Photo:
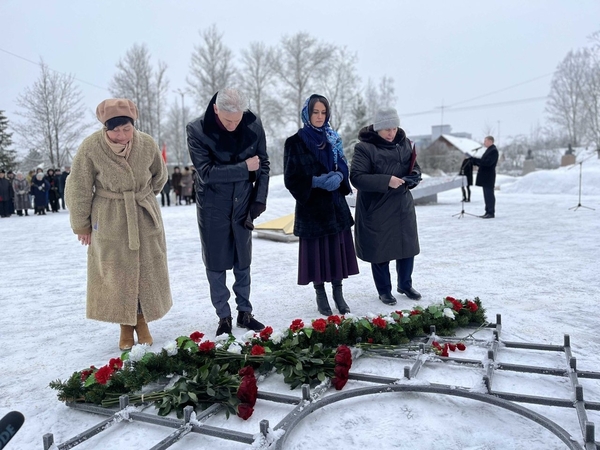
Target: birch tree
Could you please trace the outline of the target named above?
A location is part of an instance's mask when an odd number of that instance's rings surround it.
[[[109,91],[115,98],[126,98],[132,100],[138,108],[139,114],[136,125],[139,130],[148,133],[161,144],[161,125],[163,118],[163,111],[169,84],[166,74],[167,65],[159,60],[156,67],[152,65],[150,52],[145,44],[134,44],[117,63],[117,72],[109,83]]]
[[[274,69],[279,76],[282,87],[283,102],[288,119],[300,129],[302,125],[301,116],[301,110],[307,97],[312,94],[314,90],[318,85],[318,80],[326,77],[328,66],[334,49],[332,45],[321,43],[304,31],[291,36],[284,36],[281,40],[275,61]]]
[[[234,86],[236,79],[236,69],[233,62],[233,56],[231,50],[223,43],[223,34],[218,31],[217,27],[214,24],[206,30],[200,31],[201,43],[195,46],[190,65],[190,74],[187,79],[187,81],[199,105],[207,105],[215,93],[224,88]]]
[[[53,167],[60,167],[69,164],[80,141],[84,132],[91,125],[82,120],[85,114],[85,108],[83,104],[83,96],[79,88],[75,85],[73,76],[59,73],[51,70],[41,60],[40,65],[40,76],[31,87],[27,87],[17,98],[16,102],[21,110],[16,114],[24,118],[24,122],[15,125],[15,129],[22,141],[22,146],[31,149],[41,152],[44,156],[45,162],[49,162]]]
[[[553,77],[549,96],[546,106],[546,110],[549,115],[549,120],[560,127],[568,136],[573,147],[579,145],[584,132],[585,116],[585,86],[590,57],[590,52],[587,48],[574,51],[570,51],[558,66]]]

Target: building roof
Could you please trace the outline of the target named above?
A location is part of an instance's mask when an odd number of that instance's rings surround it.
[[[477,149],[483,148],[482,144],[468,138],[458,137],[447,134],[440,135],[440,137],[446,140],[452,145],[459,150],[464,153],[469,153],[474,156]]]

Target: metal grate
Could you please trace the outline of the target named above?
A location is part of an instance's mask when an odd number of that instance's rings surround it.
[[[565,334],[563,346],[513,342],[501,340],[501,315],[496,315],[496,323],[487,326],[492,329],[492,338],[488,340],[470,339],[488,348],[486,361],[451,357],[436,357],[434,361],[442,363],[450,362],[482,368],[482,379],[487,393],[477,392],[470,389],[441,384],[416,385],[412,384],[402,384],[402,380],[417,379],[420,370],[428,359],[424,357],[436,338],[435,327],[430,328],[431,334],[425,341],[418,343],[418,352],[410,352],[401,349],[376,352],[379,356],[405,359],[411,363],[405,366],[402,378],[385,377],[351,372],[349,379],[372,383],[373,387],[351,388],[347,385],[342,392],[326,395],[328,384],[322,384],[311,392],[308,386],[302,386],[301,396],[293,396],[259,390],[258,399],[292,406],[290,412],[271,429],[268,420],[261,420],[259,438],[263,448],[283,449],[292,429],[311,413],[330,404],[355,397],[384,393],[392,395],[399,392],[430,393],[462,397],[495,405],[534,421],[554,434],[571,450],[599,450],[600,446],[595,440],[595,424],[587,419],[587,411],[600,411],[600,403],[585,400],[579,378],[600,379],[600,372],[582,371],[577,369],[576,358],[572,356],[569,336]],[[149,414],[129,405],[128,396],[121,396],[118,410],[80,403],[67,403],[72,408],[109,417],[93,427],[60,444],[54,444],[54,436],[49,433],[43,436],[44,450],[49,450],[51,446],[59,450],[70,449],[117,424],[135,421],[160,425],[174,430],[154,446],[150,450],[166,449],[189,433],[196,433],[256,446],[256,435],[225,428],[210,426],[204,423],[211,416],[223,410],[220,405],[214,405],[196,415],[196,420],[191,420],[193,406],[185,407],[183,420]],[[500,371],[569,378],[573,395],[572,399],[565,399],[504,392],[494,389],[494,374]],[[562,369],[498,362],[498,353],[504,348],[564,353],[566,367]],[[521,403],[571,408],[576,410],[582,436],[581,443],[574,441],[572,436],[559,425],[548,418],[519,404]],[[447,343],[460,339],[444,338]]]

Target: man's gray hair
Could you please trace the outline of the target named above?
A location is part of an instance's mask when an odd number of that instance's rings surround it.
[[[217,95],[216,102],[218,110],[235,113],[236,112],[245,112],[248,108],[248,102],[247,98],[243,92],[237,89],[233,88],[226,88],[219,91]]]

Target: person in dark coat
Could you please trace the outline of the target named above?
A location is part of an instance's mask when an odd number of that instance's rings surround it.
[[[12,186],[14,179],[15,181],[15,173],[11,170],[9,170],[6,174],[6,178]],[[11,197],[10,202],[9,208],[10,214],[11,215],[15,213],[15,206],[14,197]],[[13,189],[14,191],[14,187],[13,185]]]
[[[191,198],[193,191],[193,183],[194,183],[191,170],[186,166],[183,171],[181,175],[180,181],[181,197],[185,200],[185,204],[187,205],[191,204]]]
[[[412,274],[414,263],[414,258],[420,251],[414,202],[410,190],[418,185],[421,180],[421,171],[416,159],[415,147],[399,126],[400,121],[396,109],[380,109],[375,116],[374,123],[360,130],[352,161],[350,177],[351,182],[358,190],[355,214],[356,219],[355,236],[357,254],[360,259],[371,263],[374,280],[381,302],[390,305],[396,304],[396,298],[391,294],[392,286],[389,269],[389,262],[395,259],[397,275],[397,291],[414,300],[420,299],[422,295],[412,287]]]
[[[473,184],[473,163],[471,159],[467,155],[463,160],[459,173],[459,175],[465,176],[466,180],[463,181],[463,186],[461,186],[462,196],[462,202],[470,202],[471,192],[470,188]]]
[[[325,316],[332,315],[325,289],[325,282],[332,283],[333,299],[340,314],[350,313],[350,309],[343,296],[342,279],[359,272],[351,230],[354,222],[345,198],[351,191],[348,166],[344,156],[341,138],[329,125],[331,106],[326,98],[315,94],[306,99],[301,115],[304,126],[295,134],[286,140],[284,148],[284,184],[296,200],[294,226],[294,234],[299,237],[298,285],[306,285],[312,282],[314,286],[318,311]]]
[[[0,169],[0,217],[4,218],[9,217],[12,213],[14,192],[12,184],[6,177],[6,173],[4,169]]]
[[[168,177],[166,182],[161,191],[161,204],[164,208],[165,204],[165,199],[166,201],[167,206],[170,206],[170,201],[171,183],[171,179],[172,178]]]
[[[34,197],[34,206],[35,214],[42,215],[46,215],[46,209],[48,205],[48,193],[50,190],[50,185],[44,176],[43,172],[38,172],[32,180],[31,187],[31,193]]]
[[[181,195],[181,183],[182,175],[179,167],[175,165],[171,179],[171,183],[172,187],[175,192],[176,198],[175,205],[181,205],[182,196]]]
[[[495,218],[495,196],[494,192],[496,173],[496,167],[499,157],[499,153],[494,143],[494,138],[488,135],[484,140],[484,146],[486,149],[481,158],[471,157],[472,163],[478,167],[476,182],[476,186],[481,186],[483,191],[485,206],[485,214],[479,217],[486,219]]]
[[[59,180],[59,189],[60,205],[63,210],[67,209],[65,205],[64,194],[67,177],[69,176],[71,170],[70,166],[65,166],[64,169],[60,175]]]
[[[53,213],[59,212],[59,195],[58,191],[59,189],[58,185],[58,181],[54,175],[54,169],[47,169],[46,180],[49,183],[50,187],[48,194],[49,207]]]
[[[203,259],[210,288],[211,300],[219,318],[219,323],[216,334],[231,333],[232,325],[231,309],[228,302],[230,292],[226,285],[226,271],[232,269],[235,279],[233,286],[238,313],[237,326],[256,331],[262,330],[265,326],[253,317],[250,299],[250,269],[252,253],[252,236],[253,222],[266,208],[270,167],[266,147],[265,133],[259,118],[248,109],[247,99],[241,91],[227,88],[220,91],[213,96],[203,116],[187,124],[188,145],[191,158],[196,170],[196,204]]]

